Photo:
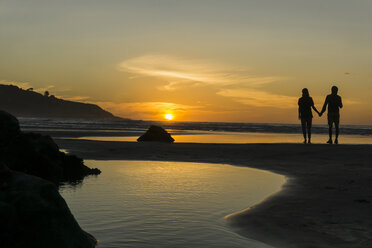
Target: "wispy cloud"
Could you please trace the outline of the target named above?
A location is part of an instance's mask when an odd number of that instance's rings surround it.
[[[159,55],[147,55],[143,56],[137,57],[121,62],[118,66],[119,70],[131,73],[139,77],[139,75],[160,78],[169,83],[162,88],[166,90],[173,90],[182,85],[189,85],[193,86],[202,85],[218,85],[223,86],[242,83],[250,86],[266,84],[280,80],[280,77],[272,76],[258,76],[248,72],[247,68],[232,67],[206,61],[198,61],[187,59],[183,59],[169,56]]]
[[[294,108],[297,106],[297,102],[298,98],[297,97],[275,94],[253,89],[225,89],[216,93],[219,95],[232,98],[235,101],[240,103],[257,107],[266,107],[286,109],[289,108]]]
[[[41,93],[48,91],[54,88],[56,86],[52,85],[49,85],[45,87],[40,88],[36,88],[32,87],[30,83],[26,82],[18,82],[14,81],[0,80],[0,84],[10,85],[14,85],[19,87],[20,88],[24,89],[28,89],[32,88],[34,92],[35,91]]]
[[[182,115],[187,112],[191,110],[197,110],[203,107],[166,102],[128,102],[124,103],[106,102],[93,102],[103,108],[119,116],[126,117],[130,116],[131,118],[144,119],[162,119],[162,116],[166,113],[171,113],[176,115]]]
[[[4,80],[0,80],[0,84],[10,85],[14,85],[26,90],[31,89],[36,92],[43,93],[46,91],[51,91],[53,92],[49,92],[59,98],[61,98],[65,100],[76,101],[85,102],[91,98],[88,96],[73,96],[75,95],[70,96],[65,94],[60,94],[63,92],[67,92],[71,90],[66,88],[62,89],[58,88],[58,89],[53,85],[49,85],[44,87],[38,88],[33,87],[30,83],[26,82],[20,82]],[[56,91],[59,94],[55,94]]]
[[[62,96],[59,95],[55,97],[61,98],[65,100],[74,101],[85,102],[91,99],[89,96]]]
[[[342,99],[343,105],[347,106],[349,105],[353,105],[362,104],[362,102],[358,99],[354,98],[350,98],[342,97]],[[322,105],[323,105],[323,104],[325,100],[326,96],[314,96],[313,98],[315,103],[316,103],[317,106],[317,102],[318,103]]]
[[[229,97],[233,100],[240,103],[247,105],[258,107],[266,107],[284,109],[290,109],[297,108],[298,97],[276,94],[254,89],[223,89],[216,93],[222,96]],[[360,104],[360,101],[356,99],[344,98],[343,101],[344,105],[351,105]],[[321,107],[324,101],[325,97],[319,96],[314,96],[313,98],[316,104],[314,105]]]
[[[19,87],[23,89],[28,89],[33,87],[29,84],[31,83],[25,82],[20,82],[12,81],[4,80],[0,80],[0,84],[9,85],[14,85]]]

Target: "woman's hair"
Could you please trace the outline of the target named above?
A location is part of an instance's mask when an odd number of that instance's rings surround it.
[[[309,97],[309,92],[307,88],[303,88],[305,89],[302,89],[302,95],[308,97]]]

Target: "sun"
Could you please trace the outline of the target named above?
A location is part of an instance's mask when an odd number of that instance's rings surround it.
[[[165,119],[169,120],[173,120],[174,116],[171,114],[165,114],[164,118],[165,116]]]

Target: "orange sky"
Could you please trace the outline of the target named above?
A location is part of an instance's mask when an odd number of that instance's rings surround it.
[[[14,0],[5,0],[0,3],[0,38],[1,42],[0,83],[16,84],[25,88],[32,87],[40,91],[48,89],[51,93],[64,98],[95,103],[119,116],[136,119],[157,120],[164,119],[165,113],[172,113],[177,121],[209,121],[297,123],[297,100],[300,96],[302,88],[307,87],[319,110],[332,85],[337,85],[345,106],[341,113],[342,123],[361,124],[372,124],[370,93],[372,88],[370,61],[372,53],[372,18],[369,11],[372,7],[372,2],[363,0],[354,2],[344,0],[308,1],[255,1],[234,0],[230,1],[209,0],[193,1],[150,0],[128,1],[44,1],[36,0],[31,3]],[[315,123],[326,123],[325,117],[313,119]]]

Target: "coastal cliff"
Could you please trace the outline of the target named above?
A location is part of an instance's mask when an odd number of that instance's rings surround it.
[[[4,85],[0,84],[0,109],[4,110],[17,117],[59,118],[64,119],[75,119],[98,120],[120,120],[121,118],[115,116],[109,112],[104,110],[100,107],[98,105],[64,100],[51,95],[46,91],[43,95],[32,90],[32,88],[25,90],[13,85]]]

